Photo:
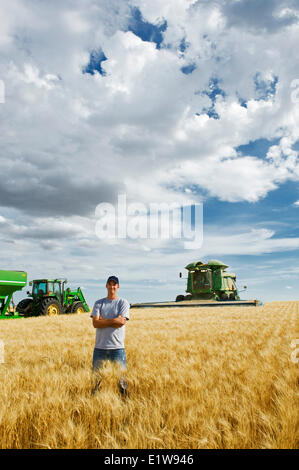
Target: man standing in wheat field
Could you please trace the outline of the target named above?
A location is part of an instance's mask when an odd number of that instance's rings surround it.
[[[91,314],[93,325],[96,330],[95,348],[93,354],[93,372],[97,371],[103,364],[104,360],[117,361],[125,371],[126,368],[125,337],[125,325],[127,320],[129,320],[129,312],[130,306],[127,300],[118,297],[117,294],[119,287],[119,279],[115,276],[110,276],[107,281],[106,285],[107,291],[107,297],[101,299],[96,301]],[[119,389],[122,396],[127,396],[128,385],[125,379],[121,378],[119,382]],[[92,394],[99,388],[100,380],[93,386]]]

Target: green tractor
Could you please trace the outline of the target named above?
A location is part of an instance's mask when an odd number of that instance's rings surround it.
[[[32,316],[47,315],[52,316],[67,313],[79,314],[80,313],[88,312],[89,308],[85,300],[80,287],[75,291],[64,287],[68,280],[56,279],[52,280],[48,279],[38,279],[30,282],[29,285],[32,286],[32,292],[28,291],[27,290],[28,298],[21,300],[18,304],[16,309],[19,314],[25,316]]]
[[[239,294],[236,284],[236,274],[224,271],[228,266],[217,260],[211,260],[206,263],[199,261],[188,264],[185,268],[188,272],[186,295],[178,295],[176,298],[176,302],[187,300],[214,300],[218,301],[233,300],[240,300]],[[247,289],[245,285],[243,289]],[[181,272],[179,277],[182,277]]]

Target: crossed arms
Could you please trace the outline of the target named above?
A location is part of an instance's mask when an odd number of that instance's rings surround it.
[[[123,326],[126,322],[126,318],[121,315],[117,317],[112,319],[105,319],[100,316],[94,317],[92,319],[94,328],[104,328],[108,327],[119,328]]]

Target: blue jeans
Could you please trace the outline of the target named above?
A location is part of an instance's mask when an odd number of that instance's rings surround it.
[[[124,370],[125,368],[126,370],[126,355],[125,350],[124,348],[120,349],[101,349],[95,348],[93,354],[93,371],[94,371],[102,367],[103,362],[107,360],[119,362]]]

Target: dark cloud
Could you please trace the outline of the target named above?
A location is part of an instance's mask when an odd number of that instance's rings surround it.
[[[54,240],[63,240],[72,238],[76,235],[79,235],[81,231],[80,228],[72,227],[54,227],[54,228],[47,226],[37,226],[33,224],[23,229],[18,232],[12,230],[12,233],[15,239],[30,239],[45,240],[47,241],[47,245],[52,246]]]
[[[226,2],[222,9],[223,12],[227,19],[229,26],[246,26],[251,29],[266,30],[269,32],[274,32],[279,29],[299,21],[294,11],[299,9],[299,0],[248,0],[230,1],[232,0]],[[286,8],[292,10],[293,10],[279,17],[279,13]]]
[[[107,183],[101,180],[88,184],[84,184],[68,180],[67,175],[63,178],[62,176],[44,178],[41,182],[33,184],[31,182],[27,185],[22,180],[15,181],[14,185],[10,185],[1,180],[0,183],[0,207],[9,207],[21,210],[25,213],[41,217],[54,216],[70,216],[74,215],[87,216],[93,214],[97,205],[101,202],[112,202],[116,201],[118,192],[123,188],[118,184]]]

